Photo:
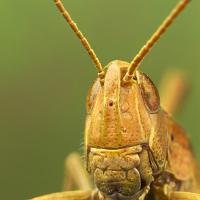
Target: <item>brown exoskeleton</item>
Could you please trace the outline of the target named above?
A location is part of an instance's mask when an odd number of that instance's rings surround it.
[[[87,113],[85,133],[85,155],[87,170],[92,176],[96,186],[96,190],[87,190],[90,186],[83,171],[79,171],[79,161],[75,154],[67,161],[67,167],[71,172],[71,178],[78,176],[78,180],[74,180],[82,191],[64,192],[37,198],[35,199],[50,199],[54,200],[58,199],[75,200],[84,199],[99,200],[132,200],[169,199],[173,200],[178,199],[200,199],[200,173],[195,159],[191,151],[187,136],[183,129],[160,107],[160,98],[157,90],[150,78],[144,73],[138,70],[139,65],[145,56],[179,13],[180,13],[190,0],[182,0],[176,7],[137,55],[131,63],[117,60],[109,63],[104,69],[86,39],[72,20],[69,14],[64,7],[60,0],[54,0],[57,6],[88,52],[95,64],[98,70],[98,78],[93,85],[88,95],[87,102]],[[68,184],[68,189],[71,188]]]

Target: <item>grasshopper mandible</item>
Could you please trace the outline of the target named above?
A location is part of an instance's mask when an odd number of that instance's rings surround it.
[[[132,200],[169,199],[173,200],[178,199],[200,199],[200,175],[197,163],[190,149],[190,146],[185,132],[170,116],[160,105],[160,99],[158,91],[149,77],[138,69],[144,57],[189,2],[189,0],[181,0],[170,14],[135,57],[130,63],[118,60],[110,62],[104,69],[99,60],[87,40],[78,28],[64,7],[60,0],[54,0],[56,5],[75,33],[89,54],[98,71],[98,77],[88,94],[87,101],[87,114],[85,132],[85,158],[87,170],[92,176],[96,186],[96,190],[86,191],[90,186],[83,172],[79,173],[76,169],[78,159],[74,157],[68,162],[69,168],[76,173],[80,174],[78,182],[81,191],[64,192],[37,198],[35,199],[50,199],[54,200],[58,199],[75,200],[83,199],[92,200],[98,199],[105,200]]]

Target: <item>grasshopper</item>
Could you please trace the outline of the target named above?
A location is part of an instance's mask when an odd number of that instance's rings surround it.
[[[69,174],[68,179],[65,185],[65,190],[72,190],[72,184],[76,184],[80,190],[78,191],[67,191],[35,198],[35,200],[123,200],[160,200],[200,199],[200,172],[195,158],[190,149],[190,145],[187,136],[185,132],[160,105],[160,97],[156,87],[148,76],[138,69],[145,56],[175,19],[186,6],[190,0],[181,0],[157,30],[130,63],[118,60],[113,61],[103,68],[95,53],[87,40],[81,32],[64,7],[60,0],[54,0],[56,5],[75,33],[89,54],[97,69],[98,73],[98,77],[91,88],[87,98],[87,112],[84,141],[86,168],[94,181],[96,189],[91,189],[91,184],[86,175],[78,155],[73,154],[67,159],[66,164]],[[174,110],[168,107],[167,110]]]

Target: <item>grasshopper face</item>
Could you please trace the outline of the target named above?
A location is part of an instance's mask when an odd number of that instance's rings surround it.
[[[61,0],[54,0],[57,7],[69,25],[76,35],[94,63],[98,72],[99,79],[96,80],[89,93],[87,101],[87,115],[85,133],[85,148],[87,167],[88,171],[93,175],[96,185],[104,199],[121,200],[125,200],[138,199],[143,200],[150,189],[150,185],[156,176],[162,172],[166,165],[168,146],[168,133],[169,121],[165,112],[160,109],[160,99],[156,88],[150,79],[143,73],[137,70],[142,61],[150,50],[156,43],[160,37],[172,23],[177,16],[182,12],[190,0],[181,0],[150,38],[130,63],[119,61],[113,61],[104,69],[100,61],[91,47],[88,41],[71,17],[69,13],[65,8]]]
[[[87,111],[88,113],[86,122],[85,137],[86,158],[88,171],[93,175],[96,184],[102,195],[108,196],[112,199],[128,199],[137,198],[149,190],[150,183],[154,180],[154,176],[160,173],[166,164],[168,136],[166,123],[163,123],[165,119],[163,112],[160,108],[160,100],[157,90],[150,79],[146,75],[141,72],[137,71],[133,80],[127,84],[123,83],[122,80],[130,64],[122,61],[113,61],[107,67],[104,83],[101,87],[99,80],[96,81],[89,93],[87,101]]]
[[[87,167],[88,171],[93,175],[95,182],[102,195],[111,199],[120,200],[143,199],[148,192],[151,183],[156,175],[159,175],[165,167],[167,158],[168,144],[168,121],[167,116],[160,108],[160,100],[157,90],[152,82],[144,73],[137,71],[138,68],[145,56],[185,7],[189,2],[189,0],[181,0],[170,14],[133,59],[130,64],[122,61],[114,61],[109,64],[105,70],[101,63],[87,40],[71,17],[60,0],[54,0],[56,5],[86,50],[97,69],[99,78],[94,84],[88,96],[87,103],[87,114],[85,133],[85,147]]]

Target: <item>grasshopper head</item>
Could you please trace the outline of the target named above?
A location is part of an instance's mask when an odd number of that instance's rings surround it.
[[[144,73],[137,71],[131,82],[127,83],[123,83],[123,78],[128,69],[129,63],[121,61],[112,61],[106,68],[104,84],[100,84],[99,80],[96,80],[89,93],[87,101],[87,116],[85,134],[85,143],[87,158],[87,164],[88,170],[93,176],[96,184],[98,188],[103,194],[108,195],[115,199],[114,197],[121,199],[127,199],[140,196],[147,191],[156,174],[160,173],[164,167],[166,162],[167,148],[167,128],[164,122],[165,116],[163,112],[160,108],[160,102],[159,95],[156,88],[152,82]]]
[[[189,0],[181,0],[175,8],[130,63],[119,61],[111,62],[107,67],[105,72],[101,63],[87,40],[64,7],[60,0],[54,0],[57,7],[71,27],[88,53],[91,59],[94,63],[97,69],[99,76],[89,93],[87,103],[87,116],[85,134],[85,143],[87,167],[89,172],[94,176],[95,183],[103,195],[109,196],[113,199],[124,200],[137,199],[148,192],[149,187],[155,176],[159,174],[165,166],[167,154],[168,144],[167,126],[168,124],[167,116],[160,108],[160,99],[156,88],[150,79],[143,73],[137,70],[145,56],[171,24],[178,15],[185,7],[189,2]]]

